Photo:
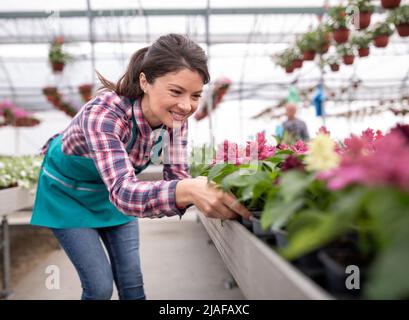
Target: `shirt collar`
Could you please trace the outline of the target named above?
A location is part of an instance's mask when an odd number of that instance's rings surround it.
[[[134,114],[137,126],[137,128],[143,138],[148,139],[150,139],[152,132],[158,129],[153,129],[149,124],[142,111],[141,103],[141,99],[139,97],[133,104],[133,106],[131,100],[128,99],[131,106],[128,111],[127,114],[130,120],[132,121],[132,107],[134,110]]]

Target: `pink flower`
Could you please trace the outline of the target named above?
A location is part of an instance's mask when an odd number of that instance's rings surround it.
[[[409,191],[409,126],[404,128],[397,126],[389,133],[384,136],[380,133],[374,134],[372,129],[364,131],[361,137],[353,136],[345,140],[345,144],[346,148],[342,151],[342,160],[339,167],[330,171],[322,173],[319,178],[326,180],[330,189],[337,190],[352,184],[360,184],[370,186],[392,185]]]
[[[306,143],[304,141],[300,140],[298,140],[291,148],[295,153],[299,154],[303,154],[307,152],[308,151],[308,147]]]
[[[318,131],[317,134],[317,135],[320,134],[325,134],[330,135],[330,130],[329,132],[325,126],[321,126]]]

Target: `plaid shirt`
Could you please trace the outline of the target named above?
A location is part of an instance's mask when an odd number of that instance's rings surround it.
[[[150,154],[159,130],[153,130],[143,115],[140,104],[134,104],[134,111],[137,128],[137,134],[135,143],[128,155],[126,148],[131,141],[133,124],[132,119],[132,104],[128,98],[120,97],[115,93],[110,91],[105,91],[84,105],[66,129],[62,131],[63,152],[68,155],[77,155],[92,158],[109,192],[109,199],[120,211],[127,215],[156,218],[165,216],[182,215],[186,210],[176,207],[175,196],[176,185],[179,179],[189,178],[187,160],[187,121],[183,124],[178,133],[180,139],[176,139],[180,143],[164,143],[162,154],[166,159],[163,171],[164,181],[139,181],[135,174],[134,167],[140,167],[151,159]],[[42,149],[42,155],[46,153],[49,144],[58,134],[48,140]],[[174,134],[171,129],[167,129],[170,141],[174,141]]]

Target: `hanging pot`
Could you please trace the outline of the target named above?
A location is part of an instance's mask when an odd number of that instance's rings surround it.
[[[343,61],[345,65],[352,65],[354,62],[354,57],[355,59],[354,55],[345,55],[341,58],[343,58]]]
[[[368,56],[370,51],[369,47],[365,48],[360,48],[358,49],[359,57],[366,57]]]
[[[405,23],[405,24],[396,25],[396,28],[400,37],[408,37],[409,35],[409,23]]]
[[[340,67],[340,65],[336,63],[332,63],[334,64],[330,64],[330,67],[333,72],[335,72],[339,71]]]
[[[286,74],[287,73],[292,73],[294,71],[294,67],[292,65],[290,66],[285,67]]]
[[[52,64],[52,68],[53,72],[62,72],[64,68],[65,64],[66,63],[60,62],[53,62]]]
[[[322,45],[320,52],[320,53],[324,54],[322,53],[327,53],[329,50],[330,44],[328,43],[326,43]]]
[[[392,9],[398,7],[400,4],[401,0],[381,0],[381,4],[383,8],[388,9]]]
[[[337,44],[340,44],[345,43],[348,41],[349,35],[350,32],[348,28],[341,28],[339,29],[335,29],[333,32],[333,37]]]
[[[371,21],[371,17],[372,13],[370,12],[360,12],[358,16],[359,18],[359,24],[358,29],[360,30],[365,29],[369,26]],[[355,22],[354,20],[354,24],[355,26]],[[356,16],[355,14],[354,18]]]
[[[310,50],[308,51],[303,52],[303,60],[306,61],[313,61],[315,57],[316,53],[315,51]]]
[[[386,47],[388,45],[389,41],[389,36],[387,35],[381,35],[374,37],[374,39],[373,39],[375,47],[382,48]]]
[[[292,68],[294,69],[301,68],[303,64],[303,60],[301,59],[295,59],[292,63]]]

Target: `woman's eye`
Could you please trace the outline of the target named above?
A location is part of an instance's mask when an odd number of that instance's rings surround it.
[[[201,95],[195,95],[193,96],[194,100],[197,100],[201,98]]]
[[[177,90],[170,90],[174,95],[178,95],[182,93],[181,92]]]

